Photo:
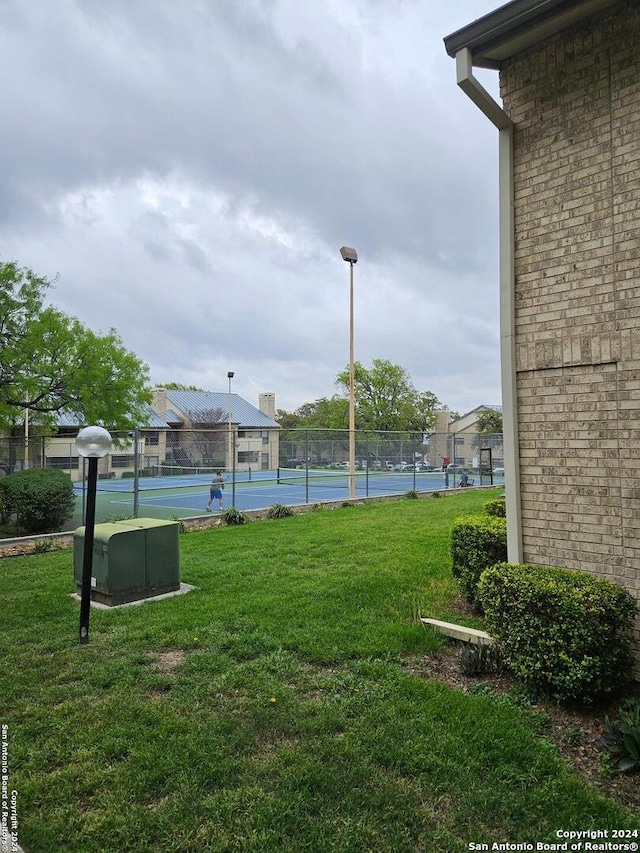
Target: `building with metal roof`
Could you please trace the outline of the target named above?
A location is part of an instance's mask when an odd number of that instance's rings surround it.
[[[153,397],[153,405],[159,417],[165,419],[171,428],[167,436],[167,462],[183,466],[218,465],[229,470],[256,468],[267,470],[278,467],[280,425],[275,420],[275,394],[260,394],[259,407],[255,407],[237,394],[207,391],[180,390],[156,388]]]
[[[230,394],[221,392],[155,389],[154,394],[154,406],[157,412],[164,410],[165,416],[178,419],[183,425],[200,426],[210,426],[218,422],[235,424],[239,429],[253,428],[280,429],[279,424],[265,412],[251,404],[235,393]]]

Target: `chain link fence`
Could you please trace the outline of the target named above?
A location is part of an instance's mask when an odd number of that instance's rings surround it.
[[[204,430],[178,430],[146,429],[112,433],[112,451],[98,462],[97,522],[141,516],[177,518],[204,514],[209,485],[216,470],[223,471],[226,483],[225,504],[249,509],[264,508],[278,502],[292,504],[346,498],[349,469],[349,430],[314,429],[242,430],[221,423],[217,428]],[[355,468],[358,478],[358,496],[389,494],[457,487],[462,470],[471,475],[470,484],[483,485],[501,481],[503,471],[502,435],[481,436],[471,430],[455,433],[355,431]],[[75,433],[61,433],[51,436],[22,436],[0,439],[0,477],[26,468],[53,468],[67,472],[77,494],[77,510],[66,529],[73,529],[83,523],[86,494],[86,461],[78,453]]]
[[[389,469],[411,465],[426,466],[433,469],[444,468],[451,464],[475,472],[480,472],[481,450],[491,450],[492,466],[503,467],[503,440],[501,434],[485,435],[470,430],[456,433],[396,432],[356,431],[356,469]],[[349,430],[294,429],[281,431],[279,459],[282,467],[326,467],[349,464]]]

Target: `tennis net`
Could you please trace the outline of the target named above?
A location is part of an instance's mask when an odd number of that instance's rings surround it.
[[[357,487],[373,491],[406,490],[418,487],[433,488],[429,485],[433,480],[433,475],[427,472],[405,471],[385,471],[355,470],[354,475]],[[347,469],[333,470],[308,468],[304,469],[279,467],[277,476],[277,480],[280,485],[319,488],[325,487],[334,489],[347,488],[349,484],[350,473]]]
[[[216,474],[221,471],[225,473],[224,469],[220,467],[204,466],[185,466],[164,464],[158,467],[158,476],[168,477],[172,478],[177,477],[200,481],[199,482],[210,480]]]
[[[152,469],[143,469],[139,472],[137,480],[133,471],[123,471],[120,477],[108,477],[99,479],[97,486],[98,491],[113,492],[125,492],[137,489],[140,491],[184,488],[189,486],[209,484],[220,468],[204,466],[194,467],[163,465]],[[247,479],[247,472],[241,472],[241,476],[237,476],[236,479]],[[223,472],[226,480],[230,479],[230,475]]]

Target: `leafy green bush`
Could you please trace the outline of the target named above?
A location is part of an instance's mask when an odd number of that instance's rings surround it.
[[[68,475],[62,471],[53,469],[27,469],[13,474],[0,480],[0,487],[3,497],[3,513],[5,517],[16,515],[19,529],[29,534],[58,531],[66,520],[73,515],[75,502],[73,486]]]
[[[466,642],[462,645],[460,659],[460,669],[463,674],[470,676],[477,676],[498,671],[500,667],[499,655],[494,645],[492,644]]]
[[[504,498],[497,498],[499,499],[494,499],[487,502],[484,507],[487,515],[495,517],[506,517],[506,502]]]
[[[7,498],[6,492],[4,486],[5,479],[0,477],[0,523],[4,525],[8,523],[10,519],[10,514],[8,509]]]
[[[462,595],[472,604],[479,605],[477,586],[480,576],[484,570],[507,559],[506,520],[502,518],[483,515],[478,515],[455,519],[451,534],[452,572],[458,581]]]
[[[277,503],[270,506],[267,511],[267,519],[279,519],[292,516],[294,511],[288,506],[281,504]]]
[[[232,526],[240,525],[246,523],[248,519],[246,514],[234,507],[230,507],[222,512],[221,517],[225,525]]]
[[[591,702],[621,687],[628,679],[631,665],[629,632],[637,606],[631,594],[622,588],[584,573],[558,568],[503,563],[483,572],[479,585],[479,597],[485,613],[486,627],[497,646],[503,661],[529,688],[547,693],[557,700]]]
[[[640,770],[640,698],[628,698],[619,709],[619,720],[614,722],[607,715],[605,719],[606,733],[605,739],[613,759],[615,768],[621,772]]]

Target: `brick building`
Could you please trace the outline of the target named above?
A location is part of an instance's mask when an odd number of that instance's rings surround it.
[[[481,448],[490,448],[492,453],[492,467],[503,466],[503,442],[501,433],[482,437],[478,431],[478,418],[487,411],[502,412],[502,405],[480,405],[460,416],[455,417],[447,410],[437,410],[433,431],[429,437],[427,460],[435,467],[441,467],[447,460],[460,468],[476,471],[479,465]],[[487,463],[486,457],[483,464]]]
[[[456,60],[458,83],[498,129],[500,152],[500,261],[502,370],[509,560],[572,567],[608,578],[640,597],[640,144],[640,5],[634,0],[514,0],[445,39],[446,50]],[[474,75],[474,66],[499,70],[502,106],[492,99]],[[637,675],[640,679],[640,621],[636,623]]]

